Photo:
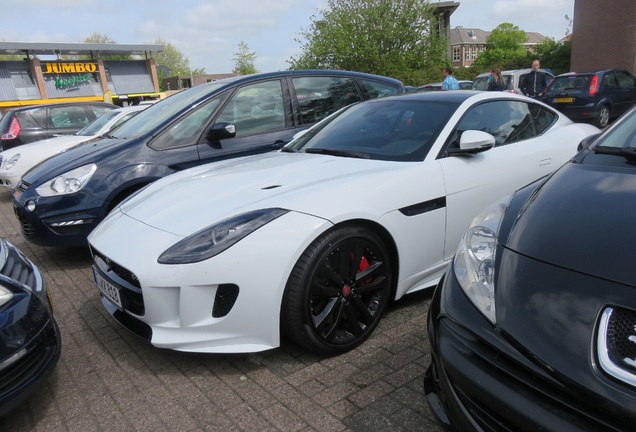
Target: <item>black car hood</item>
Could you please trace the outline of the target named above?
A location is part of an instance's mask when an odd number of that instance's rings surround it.
[[[560,169],[531,195],[524,208],[517,215],[514,211],[506,217],[517,217],[509,234],[500,240],[503,246],[523,255],[568,269],[628,285],[635,286],[633,250],[636,239],[633,217],[636,213],[636,166],[625,164],[595,164],[570,162]]]
[[[25,174],[22,179],[30,184],[35,185],[40,184],[73,169],[87,164],[100,162],[103,158],[111,155],[116,152],[120,152],[133,145],[139,145],[138,139],[116,139],[104,138],[97,140],[93,140],[73,147],[61,153],[55,155],[47,159],[36,165]]]

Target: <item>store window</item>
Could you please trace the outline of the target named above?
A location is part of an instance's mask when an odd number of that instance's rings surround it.
[[[32,75],[30,71],[24,70],[9,70],[13,85],[19,100],[20,99],[32,99],[40,97],[39,91],[36,85]]]

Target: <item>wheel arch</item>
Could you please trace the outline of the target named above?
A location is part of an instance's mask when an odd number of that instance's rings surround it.
[[[395,276],[392,281],[391,292],[391,299],[395,298],[398,282],[397,276],[399,273],[399,263],[397,245],[393,237],[385,227],[374,221],[366,219],[350,219],[352,220],[343,221],[336,224],[329,229],[346,226],[354,226],[366,228],[375,234],[379,236],[387,249],[391,260],[390,264],[392,271]]]

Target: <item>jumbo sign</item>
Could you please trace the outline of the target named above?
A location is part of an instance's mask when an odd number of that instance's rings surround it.
[[[97,65],[94,63],[90,63],[77,62],[73,63],[46,63],[43,73],[48,74],[55,73],[53,74],[74,73],[93,73],[97,71]]]

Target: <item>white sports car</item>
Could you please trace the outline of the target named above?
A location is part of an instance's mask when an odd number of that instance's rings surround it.
[[[44,160],[67,149],[79,144],[108,134],[138,112],[148,107],[148,105],[140,105],[112,109],[105,113],[76,133],[71,135],[64,135],[19,146],[0,152],[0,186],[14,188],[25,173],[34,166]]]
[[[277,152],[213,163],[177,173],[157,181],[113,210],[88,238],[95,262],[93,269],[104,307],[118,322],[157,347],[200,352],[252,352],[278,347],[282,333],[306,348],[325,355],[341,354],[363,342],[377,325],[388,302],[437,283],[451,259],[465,229],[483,206],[554,170],[574,155],[580,142],[600,132],[595,126],[574,123],[544,104],[519,95],[497,92],[450,91],[412,94],[360,103],[341,109]]]

